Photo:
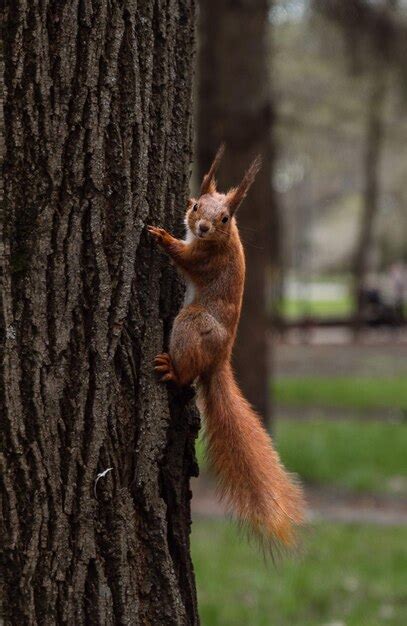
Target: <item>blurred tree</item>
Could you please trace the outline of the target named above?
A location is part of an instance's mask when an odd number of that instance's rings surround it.
[[[402,96],[406,97],[407,77],[405,59],[407,52],[407,25],[405,9],[401,8],[398,0],[383,0],[373,3],[366,0],[314,0],[313,6],[325,16],[339,24],[345,35],[351,60],[351,68],[353,72],[365,73],[369,74],[370,94],[366,110],[366,131],[364,165],[364,184],[363,207],[353,266],[355,298],[358,314],[361,315],[364,304],[364,291],[373,239],[374,225],[378,215],[380,192],[380,162],[385,133],[385,118],[384,109],[388,88],[388,74],[394,70],[398,79],[397,84]]]
[[[6,150],[4,170],[5,215],[0,298],[0,393],[2,452],[2,563],[4,578],[1,613],[7,624],[198,624],[193,571],[189,553],[190,513],[189,476],[197,471],[192,446],[198,425],[190,391],[170,392],[154,380],[151,360],[162,347],[183,293],[177,276],[144,233],[145,223],[158,223],[176,231],[185,210],[191,149],[191,81],[194,40],[194,0],[176,0],[169,4],[129,1],[66,2],[7,0],[5,5],[5,128]]]
[[[352,56],[353,70],[358,64],[362,70],[366,68],[366,60],[380,61],[397,68],[400,78],[400,87],[406,84],[407,72],[405,61],[407,50],[407,7],[398,0],[379,0],[375,1],[365,0],[312,0],[313,7],[323,15],[340,26],[348,42],[348,49]]]
[[[275,288],[280,279],[280,228],[276,199],[272,189],[273,151],[272,137],[273,107],[270,84],[270,25],[269,18],[270,4],[268,0],[208,0],[200,6],[199,84],[197,138],[198,167],[200,176],[204,174],[220,142],[226,141],[226,153],[218,176],[221,188],[225,189],[239,182],[245,170],[254,156],[260,153],[263,159],[263,166],[246,202],[239,211],[238,220],[246,252],[247,268],[245,295],[234,360],[239,381],[247,398],[266,420],[270,414],[270,385],[269,322],[272,282]]]
[[[384,108],[386,93],[386,78],[384,69],[380,67],[371,84],[371,91],[366,112],[366,137],[365,142],[363,207],[353,266],[355,298],[358,316],[362,316],[365,305],[365,294],[367,274],[370,268],[370,254],[372,247],[374,225],[378,215],[380,196],[380,162],[384,140]]]

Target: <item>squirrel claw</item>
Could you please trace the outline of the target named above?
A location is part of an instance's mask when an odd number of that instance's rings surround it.
[[[150,233],[157,243],[162,244],[166,236],[168,236],[167,232],[163,229],[159,227],[148,225],[146,230]]]
[[[158,355],[157,355],[154,360],[154,363],[159,364],[164,364],[164,363],[168,364],[170,361],[170,356],[167,354],[169,353],[162,353]]]
[[[166,353],[163,353],[156,356],[154,360],[154,370],[158,373],[163,375],[160,380],[163,382],[172,381],[176,381],[176,376],[172,364],[170,355]]]
[[[161,378],[161,382],[175,381],[176,380],[173,374],[172,373],[168,373]]]
[[[156,365],[154,368],[155,371],[158,372],[168,372],[168,365],[164,364],[160,364],[162,365]]]

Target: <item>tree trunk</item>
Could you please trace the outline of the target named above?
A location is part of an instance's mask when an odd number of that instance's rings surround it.
[[[361,318],[363,314],[364,302],[364,289],[366,285],[366,276],[369,269],[369,259],[372,247],[374,224],[379,209],[380,187],[379,179],[380,171],[380,161],[384,137],[384,131],[383,110],[386,90],[384,69],[383,69],[372,77],[373,84],[368,105],[364,167],[364,186],[362,214],[357,244],[355,252],[353,273],[354,277],[355,300],[357,309],[357,318]]]
[[[71,0],[67,2],[7,0],[4,47],[6,151],[4,173],[5,215],[0,316],[3,552],[5,622],[12,624],[132,624],[177,625],[198,623],[193,571],[189,554],[190,498],[189,478],[197,472],[193,446],[199,424],[190,389],[179,393],[155,382],[152,370],[153,356],[162,350],[182,295],[182,286],[174,271],[145,233],[145,223],[157,224],[179,231],[186,202],[191,152],[191,71],[194,43],[194,0],[171,0],[167,3],[127,0]]]
[[[220,187],[224,189],[238,183],[253,157],[260,153],[263,159],[263,167],[238,215],[238,220],[245,248],[247,264],[245,295],[234,360],[239,381],[246,396],[266,420],[270,413],[269,390],[270,363],[268,346],[269,306],[271,293],[270,284],[278,282],[279,258],[279,224],[276,200],[272,190],[273,151],[271,134],[273,114],[270,85],[270,25],[268,19],[270,4],[267,0],[208,0],[201,5],[200,18],[198,143],[198,164],[201,177],[205,172],[220,142],[225,140],[227,150],[219,172]]]

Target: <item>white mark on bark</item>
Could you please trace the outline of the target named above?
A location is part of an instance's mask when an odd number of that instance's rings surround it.
[[[99,473],[96,478],[94,484],[94,495],[97,500],[97,484],[99,480],[105,476],[106,476],[107,473],[113,470],[113,468],[111,467],[109,468],[108,468],[102,472]]]

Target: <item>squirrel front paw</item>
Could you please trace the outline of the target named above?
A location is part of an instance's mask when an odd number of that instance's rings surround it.
[[[159,245],[164,246],[166,242],[167,244],[171,238],[171,237],[168,232],[163,229],[159,227],[151,226],[147,226],[147,231],[151,234],[153,238]]]

